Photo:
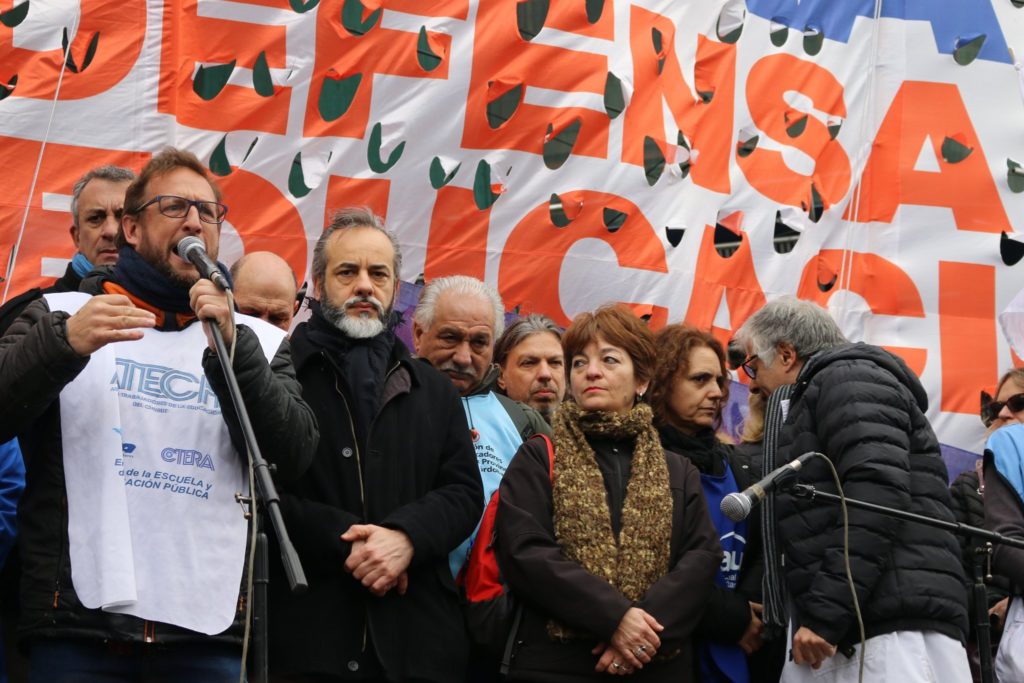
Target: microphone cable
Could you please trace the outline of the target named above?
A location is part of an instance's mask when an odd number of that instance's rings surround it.
[[[849,588],[857,622],[860,641],[858,683],[864,683],[864,671],[866,640],[863,619],[852,574],[849,552],[849,520],[845,494],[837,471],[831,460],[819,451],[812,454],[827,463],[839,496],[843,523],[843,554],[845,574]]]

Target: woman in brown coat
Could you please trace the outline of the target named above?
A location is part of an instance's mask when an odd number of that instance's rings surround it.
[[[652,332],[626,309],[610,306],[577,316],[563,338],[572,398],[560,408],[553,421],[554,457],[550,472],[547,443],[535,438],[522,445],[502,481],[496,528],[497,554],[503,577],[524,607],[515,637],[509,680],[582,681],[617,675],[679,683],[695,680],[690,634],[700,617],[723,555],[703,499],[698,471],[680,455],[662,450],[649,407],[642,401],[655,367],[655,346]]]

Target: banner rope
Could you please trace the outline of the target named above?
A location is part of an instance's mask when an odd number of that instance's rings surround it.
[[[26,227],[32,200],[38,180],[43,156],[55,115],[58,100],[72,44],[77,33],[81,16],[80,12],[74,19],[63,54],[63,60],[59,73],[49,117],[39,151],[18,234],[9,257],[4,279],[3,295],[0,299],[0,304],[7,301],[19,250],[24,237]]]
[[[859,206],[862,193],[862,181],[864,169],[870,154],[872,142],[859,146],[854,168],[857,174],[851,198],[852,208],[849,220],[845,221],[845,238],[838,280],[840,288],[849,290],[852,278],[853,262],[853,253],[851,247],[852,224],[859,222]],[[883,0],[875,0],[866,87],[867,91],[864,102],[860,128],[860,141],[873,140],[870,136],[869,120],[874,110],[875,100],[881,12]]]

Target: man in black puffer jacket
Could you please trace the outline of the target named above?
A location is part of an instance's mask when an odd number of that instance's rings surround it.
[[[749,355],[744,365],[752,379],[751,389],[768,394],[783,385],[794,384],[774,462],[785,462],[811,451],[823,452],[835,467],[848,497],[952,522],[947,474],[935,435],[926,418],[927,398],[922,385],[901,359],[875,346],[848,343],[825,310],[814,304],[787,297],[769,303],[745,323],[738,334]],[[849,512],[849,560],[868,645],[864,681],[970,681],[964,643],[968,626],[966,593],[956,538],[947,532],[851,508]],[[784,670],[782,681],[804,680],[815,669],[835,669],[824,681],[857,680],[857,659],[835,654],[860,643],[859,629],[844,566],[842,517],[838,505],[778,494],[775,503],[778,544],[791,606],[792,658]],[[822,460],[808,460],[799,478],[822,492],[837,492],[829,468]]]

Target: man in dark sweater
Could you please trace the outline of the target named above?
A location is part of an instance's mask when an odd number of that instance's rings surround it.
[[[927,397],[918,379],[901,359],[876,346],[848,343],[826,311],[815,304],[785,296],[766,305],[744,324],[737,335],[749,354],[743,365],[754,389],[768,395],[784,386],[790,392],[774,461],[781,464],[813,450],[824,454],[833,464],[848,497],[952,522],[946,469],[935,436],[925,416]],[[952,533],[853,508],[849,510],[849,563],[867,641],[864,681],[970,681],[964,646],[968,624],[966,593],[957,542]],[[784,583],[788,591],[789,623],[792,634],[792,659],[784,668],[782,681],[822,680],[856,681],[858,672],[856,653],[860,646],[858,620],[844,566],[844,529],[838,505],[775,494],[774,517]],[[822,491],[837,492],[829,466],[819,458],[806,462],[799,478]]]

